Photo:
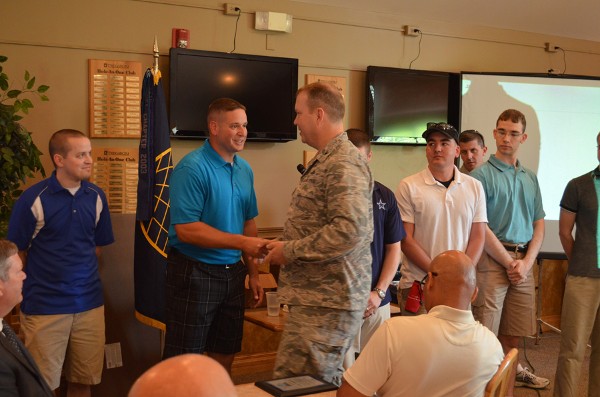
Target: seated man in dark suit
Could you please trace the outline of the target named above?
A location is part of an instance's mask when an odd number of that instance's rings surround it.
[[[0,396],[45,397],[53,397],[54,395],[40,373],[36,364],[23,344],[10,327],[3,319],[22,299],[22,292],[23,280],[26,278],[16,245],[7,240],[0,239],[0,316],[2,320],[0,324]]]

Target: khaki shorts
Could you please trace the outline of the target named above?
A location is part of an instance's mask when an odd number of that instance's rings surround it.
[[[484,252],[477,266],[477,283],[479,290],[478,296],[473,304],[473,313],[475,318],[497,335],[516,336],[530,336],[536,333],[536,317],[535,284],[532,267],[529,272],[525,281],[518,285],[511,285],[505,268]],[[518,259],[523,257],[523,253],[509,253],[513,258]]]
[[[25,344],[39,367],[42,374],[52,390],[59,387],[64,363],[64,374],[68,382],[92,385],[100,383],[102,374],[105,337],[104,306],[103,306],[85,312],[73,314],[45,315],[29,315],[21,314],[21,329],[25,338]]]

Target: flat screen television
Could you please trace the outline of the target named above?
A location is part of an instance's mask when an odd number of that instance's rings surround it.
[[[170,51],[170,125],[172,137],[191,138],[208,138],[209,134],[206,119],[208,106],[214,100],[221,97],[227,97],[237,100],[247,108],[248,124],[248,140],[259,141],[289,141],[297,138],[297,128],[293,125],[295,97],[298,86],[298,59],[226,53],[173,48]]]
[[[367,130],[373,143],[380,144],[424,145],[425,141],[421,135],[425,130],[427,122],[447,122],[459,129],[460,79],[460,74],[454,73],[371,66],[367,67]]]

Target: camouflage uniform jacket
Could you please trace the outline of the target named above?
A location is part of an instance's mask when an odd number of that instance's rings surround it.
[[[284,246],[284,255],[289,263],[282,267],[279,277],[279,291],[282,302],[292,305],[319,306],[347,310],[364,310],[368,297],[371,279],[371,255],[370,246],[373,236],[373,218],[371,201],[373,181],[368,165],[347,137],[346,133],[342,133],[327,144],[309,164],[293,194],[284,229],[282,240],[287,241]]]

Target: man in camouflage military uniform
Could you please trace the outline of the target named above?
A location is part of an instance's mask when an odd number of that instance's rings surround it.
[[[360,326],[370,289],[371,273],[371,256],[370,245],[373,233],[373,220],[371,198],[373,182],[367,163],[343,132],[344,100],[338,90],[329,84],[313,83],[298,90],[295,107],[296,117],[294,122],[299,128],[302,141],[319,151],[309,164],[293,194],[281,240],[268,245],[270,263],[283,265],[279,276],[279,293],[281,302],[290,306],[290,313],[279,347],[274,373],[276,378],[308,373],[339,385],[341,381],[343,358]]]

